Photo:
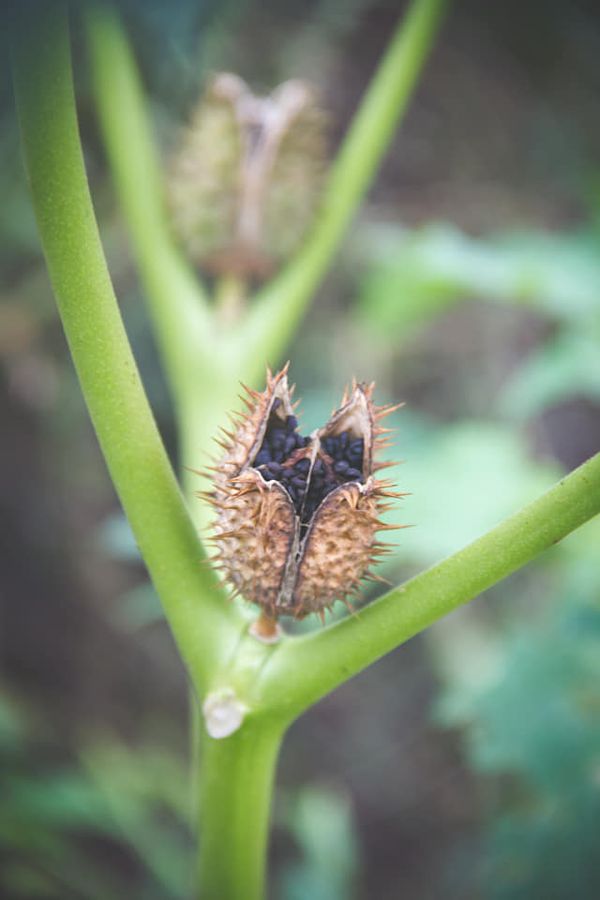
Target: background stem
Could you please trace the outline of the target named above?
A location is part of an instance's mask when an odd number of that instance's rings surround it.
[[[198,383],[218,361],[218,354],[211,353],[215,336],[213,317],[200,282],[173,242],[164,206],[164,184],[138,71],[118,13],[110,3],[85,5],[85,17],[95,93],[106,150],[132,240],[134,252],[148,300],[163,361],[176,402],[190,390],[190,382]]]
[[[262,374],[261,369],[265,359],[274,364],[278,361],[340,245],[348,225],[364,197],[400,123],[437,32],[445,5],[445,0],[413,0],[406,14],[399,23],[356,114],[332,168],[324,195],[320,215],[308,240],[294,260],[256,296],[244,327],[240,352],[246,356],[246,368],[252,367],[252,378]]]
[[[265,862],[274,776],[283,730],[271,722],[248,719],[238,731],[226,739],[215,740],[205,735],[201,755],[200,783],[201,787],[200,814],[199,900],[265,900]]]

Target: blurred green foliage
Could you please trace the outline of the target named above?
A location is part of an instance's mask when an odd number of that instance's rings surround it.
[[[120,896],[161,899],[186,897],[191,880],[192,839],[188,827],[190,804],[187,774],[181,761],[161,747],[144,745],[144,749],[130,749],[109,735],[89,735],[82,740],[79,760],[54,759],[57,749],[40,738],[42,728],[15,700],[3,695],[0,704],[0,779],[2,798],[2,817],[0,821],[0,893],[15,900],[36,897],[84,897],[97,900]]]

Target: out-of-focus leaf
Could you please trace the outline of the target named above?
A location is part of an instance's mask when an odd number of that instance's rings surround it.
[[[363,239],[363,253],[368,265],[359,287],[358,312],[363,323],[376,329],[382,338],[400,341],[408,327],[423,324],[442,309],[465,298],[477,298],[533,306],[562,321],[599,315],[600,279],[600,260],[597,250],[597,237],[591,233],[559,234],[529,232],[494,235],[486,239],[471,238],[449,224],[437,224],[413,231],[392,226],[378,226],[367,231]]]
[[[304,900],[309,897],[313,900],[349,900],[356,895],[359,860],[358,841],[353,825],[351,805],[348,798],[339,792],[325,787],[312,787],[301,790],[295,799],[286,805],[286,823],[302,851],[302,862],[289,865],[284,871],[282,879],[281,896],[287,900]]]
[[[533,416],[552,406],[575,396],[585,396],[596,401],[600,400],[600,329],[592,324],[584,331],[582,327],[563,330],[543,345],[521,365],[506,386],[500,401],[500,408],[506,414],[521,419]]]
[[[141,753],[133,753],[128,749],[111,742],[95,742],[82,755],[88,775],[110,812],[115,832],[121,836],[137,854],[156,883],[161,884],[165,896],[186,896],[191,880],[189,835],[182,834],[190,816],[189,795],[186,769],[172,756],[158,749],[146,749]]]
[[[409,428],[400,430],[402,454],[406,462],[400,467],[388,470],[401,489],[412,492],[387,515],[388,521],[415,526],[400,534],[400,555],[421,564],[428,564],[458,550],[547,489],[560,474],[555,467],[535,461],[529,455],[524,439],[518,434],[501,425],[483,421],[471,420],[443,428],[425,425],[413,431]]]
[[[147,582],[127,592],[120,597],[115,610],[115,620],[120,627],[128,631],[135,631],[160,621],[164,620],[164,612],[157,593],[151,584]]]
[[[445,668],[446,683],[435,711],[438,721],[464,728],[466,754],[473,769],[489,777],[502,777],[503,792],[496,792],[484,838],[485,853],[481,876],[483,896],[492,900],[529,900],[535,896],[560,900],[567,897],[595,900],[600,891],[600,868],[597,861],[597,825],[600,815],[600,573],[598,558],[600,521],[592,522],[569,537],[559,558],[548,564],[548,595],[535,627],[519,625],[501,641],[497,632],[493,637],[495,664],[480,680],[471,668],[471,683],[461,677],[461,665]],[[489,646],[485,633],[481,631],[483,649]],[[454,649],[458,659],[464,650],[459,645]]]
[[[97,531],[97,539],[100,547],[106,554],[115,559],[127,562],[137,561],[141,559],[140,552],[126,517],[121,513],[116,513],[106,518]]]

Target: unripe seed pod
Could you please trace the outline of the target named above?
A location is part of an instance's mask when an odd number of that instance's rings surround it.
[[[219,548],[216,559],[235,592],[259,606],[271,621],[288,614],[300,619],[314,611],[321,615],[338,600],[346,601],[358,592],[364,578],[378,579],[369,568],[388,548],[377,539],[377,531],[400,527],[387,525],[378,520],[386,498],[403,496],[391,490],[389,481],[378,480],[374,473],[390,464],[375,464],[374,455],[385,442],[379,421],[398,406],[376,407],[372,400],[374,384],[354,383],[326,425],[306,437],[299,434],[287,378],[287,366],[274,377],[269,371],[266,390],[260,393],[248,389],[247,414],[236,417],[236,432],[224,432],[224,454],[214,468],[214,490],[203,495],[217,510],[214,539]]]
[[[301,81],[287,81],[266,97],[255,97],[241,78],[223,72],[210,82],[170,164],[167,183],[167,196],[174,233],[194,263],[214,273],[263,278],[269,275],[297,249],[312,224],[317,210],[326,168],[326,118],[309,86]]]

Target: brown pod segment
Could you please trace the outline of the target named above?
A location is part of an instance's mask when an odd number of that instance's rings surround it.
[[[377,539],[377,532],[401,526],[388,526],[379,520],[387,498],[403,496],[391,490],[391,482],[375,478],[375,472],[391,464],[375,464],[374,456],[386,443],[380,420],[399,406],[376,407],[372,400],[374,384],[354,383],[345,393],[341,405],[325,425],[308,436],[300,435],[286,367],[275,376],[268,372],[266,390],[261,393],[246,388],[246,414],[233,416],[235,431],[225,431],[220,444],[225,452],[212,471],[215,489],[204,496],[216,509],[214,540],[219,547],[215,558],[235,593],[262,607],[265,616],[274,621],[283,614],[301,618],[315,611],[320,615],[338,599],[345,602],[358,593],[363,579],[379,579],[369,569],[389,547]]]

